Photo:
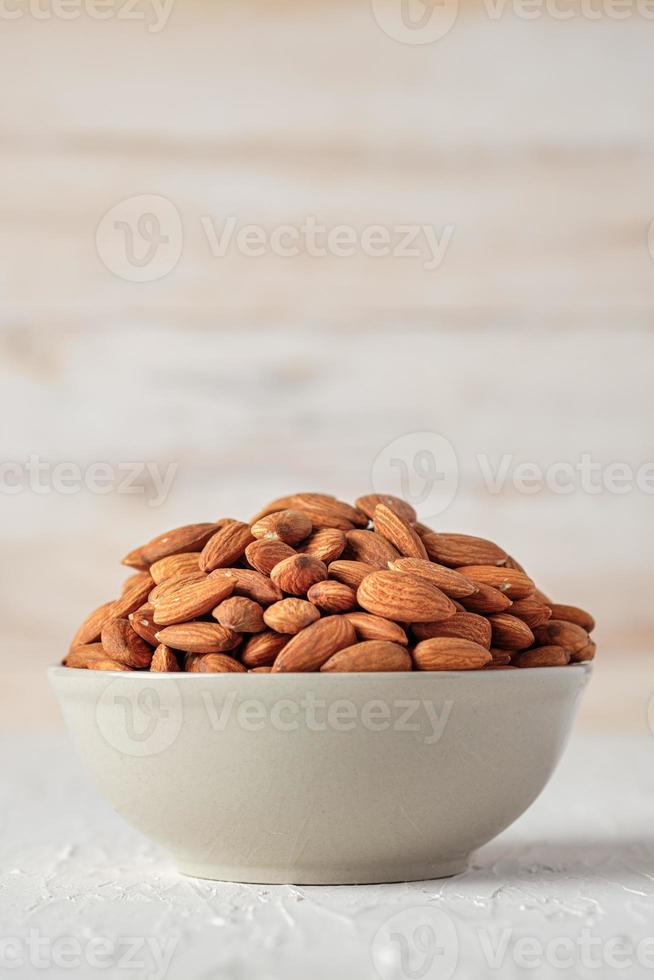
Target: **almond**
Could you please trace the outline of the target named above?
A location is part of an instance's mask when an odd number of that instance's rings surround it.
[[[106,660],[107,656],[101,643],[96,642],[78,646],[71,648],[64,660],[64,665],[70,668],[87,668],[90,662],[98,660]]]
[[[336,528],[343,531],[352,530],[355,526],[365,527],[368,522],[366,515],[347,504],[334,498],[329,498],[323,495],[309,494],[297,494],[289,498],[288,508],[302,510],[310,519],[314,528]]]
[[[408,637],[400,625],[387,619],[364,612],[355,611],[345,614],[345,618],[352,624],[359,640],[384,640],[406,646],[408,642]]]
[[[409,573],[388,571],[375,571],[364,579],[357,591],[357,599],[360,606],[370,613],[400,622],[424,622],[445,620],[457,612],[452,602],[441,590],[425,579]]]
[[[390,570],[410,572],[429,580],[451,598],[456,598],[473,594],[476,590],[476,585],[463,575],[446,566],[435,563],[425,559],[402,557],[388,563]]]
[[[269,575],[273,567],[286,558],[294,555],[295,551],[288,545],[278,540],[270,540],[266,538],[249,543],[245,552],[246,561],[256,570],[265,575]]]
[[[420,537],[410,524],[405,521],[384,504],[378,504],[374,512],[374,529],[394,546],[401,555],[414,558],[427,559],[427,553],[424,545]]]
[[[152,587],[152,581],[148,582],[145,580],[128,588],[122,596],[114,602],[111,611],[111,618],[124,618],[144,604]]]
[[[356,637],[353,626],[342,616],[326,616],[302,630],[290,639],[278,655],[273,665],[273,672],[297,672],[316,671],[337,651],[355,643]]]
[[[163,558],[158,561],[153,563],[150,567],[149,573],[155,583],[158,584],[168,579],[184,574],[191,574],[199,572],[199,552],[192,552],[190,553],[182,553]]]
[[[473,582],[488,585],[507,595],[511,600],[524,598],[534,593],[535,585],[525,574],[515,569],[491,565],[470,565],[457,568],[459,572]]]
[[[250,523],[254,524],[263,517],[275,512],[288,509],[293,509],[294,502],[299,501],[304,504],[334,503],[336,499],[333,495],[311,492],[291,494],[277,498],[267,504],[256,513]]]
[[[264,607],[283,598],[283,594],[280,588],[267,576],[257,571],[239,568],[226,568],[217,570],[211,573],[211,577],[224,577],[232,583],[235,595],[242,595],[255,601]]]
[[[297,598],[287,598],[274,603],[265,610],[263,618],[265,623],[270,629],[282,634],[295,634],[317,620],[321,616],[317,608],[309,601]]]
[[[188,672],[215,673],[246,672],[245,667],[235,659],[224,654],[216,653],[195,657],[188,668]]]
[[[494,666],[506,666],[510,664],[512,659],[512,653],[509,651],[491,647],[490,651],[492,658],[492,662]]]
[[[209,612],[223,600],[231,594],[234,588],[234,580],[223,576],[216,576],[212,575],[207,576],[201,581],[192,581],[184,584],[177,590],[164,596],[154,604],[155,608],[153,619],[158,626],[166,626],[190,621]]]
[[[467,611],[482,614],[493,614],[506,611],[512,604],[511,599],[504,593],[490,586],[480,583],[476,583],[477,587],[477,591],[471,595],[463,597],[457,600]]]
[[[348,585],[356,590],[366,577],[376,570],[375,567],[359,561],[352,561],[343,559],[339,559],[330,563],[328,566],[329,577]]]
[[[120,662],[109,659],[96,659],[89,662],[86,669],[106,671],[119,671],[128,672],[134,669]]]
[[[543,602],[535,595],[513,601],[511,608],[511,614],[522,620],[531,628],[543,625],[551,618],[552,613],[550,607]]]
[[[202,582],[206,581],[207,577],[206,573],[198,570],[194,572],[183,572],[170,578],[164,580],[154,587],[148,594],[148,602],[152,604],[156,604],[165,596],[177,591],[186,585],[195,582]]]
[[[385,538],[373,531],[357,529],[346,533],[347,546],[346,555],[347,559],[359,561],[369,564],[379,569],[386,569],[391,561],[399,557],[399,553]]]
[[[561,647],[556,645],[543,645],[545,646],[536,647],[516,654],[512,659],[511,664],[521,668],[540,667],[566,666],[569,662],[569,653]]]
[[[596,650],[596,645],[594,641],[589,640],[588,644],[580,650],[573,652],[570,658],[570,663],[579,663],[589,661],[595,658]]]
[[[309,555],[300,554],[284,559],[272,569],[270,577],[277,586],[285,592],[295,595],[304,595],[313,584],[327,578],[328,573],[326,565],[321,561]]]
[[[411,657],[405,647],[391,642],[380,640],[372,640],[357,643],[342,649],[330,657],[320,668],[322,672],[368,672],[407,671],[412,669]]]
[[[490,623],[487,618],[476,614],[465,612],[457,612],[446,621],[436,622],[412,623],[412,631],[418,640],[441,637],[459,638],[468,640],[486,648],[490,648],[492,632]]]
[[[223,626],[240,633],[258,633],[264,631],[263,607],[253,600],[242,596],[232,596],[222,601],[212,612],[212,616]]]
[[[117,619],[109,622],[102,630],[101,641],[107,659],[121,663],[134,669],[143,669],[149,667],[152,659],[153,648],[136,633],[127,619]]]
[[[262,666],[260,667],[249,668],[248,672],[255,673],[255,672],[260,673],[270,673],[272,670],[271,666]]]
[[[99,640],[103,626],[112,618],[112,610],[115,602],[107,602],[98,607],[89,614],[79,627],[72,640],[70,646],[71,650],[75,648],[93,643]]]
[[[590,639],[586,630],[575,624],[561,620],[552,619],[542,626],[535,629],[534,634],[536,641],[539,646],[551,645],[560,646],[570,654],[574,654],[586,647]]]
[[[251,531],[255,538],[275,540],[290,545],[298,544],[309,536],[312,530],[312,524],[308,515],[301,511],[283,510],[265,516],[251,526]]]
[[[177,650],[181,650],[190,653],[204,654],[219,653],[235,649],[240,644],[240,635],[233,630],[216,623],[201,621],[196,621],[167,626],[156,634],[157,641]]]
[[[505,551],[489,540],[473,536],[461,534],[446,534],[431,532],[421,535],[429,558],[433,561],[455,568],[470,565],[503,565],[508,557]]]
[[[432,671],[439,670],[457,670],[478,669],[492,662],[492,657],[488,649],[468,640],[455,638],[434,638],[424,640],[417,644],[413,652],[413,661],[416,669]]]
[[[232,566],[236,561],[242,557],[248,544],[254,540],[249,525],[238,521],[232,521],[218,530],[207,542],[200,555],[199,565],[201,570],[206,571]]]
[[[252,669],[264,666],[271,666],[279,653],[289,641],[289,636],[267,631],[253,636],[246,643],[241,655],[241,660],[243,664]]]
[[[148,569],[149,564],[144,558],[140,547],[131,551],[122,558],[121,563],[124,565],[135,569],[144,571]]]
[[[327,613],[340,613],[354,609],[357,604],[356,592],[349,585],[333,580],[326,579],[315,584],[308,590],[307,597],[309,601]]]
[[[156,633],[158,628],[154,622],[153,616],[154,612],[154,607],[151,603],[147,603],[134,612],[129,614],[128,619],[135,632],[144,640],[152,646],[157,646]]]
[[[529,627],[520,619],[508,613],[502,613],[489,616],[492,632],[492,643],[494,647],[509,650],[522,650],[531,646],[534,642],[534,635]]]
[[[197,552],[201,551],[207,542],[215,534],[217,525],[213,523],[202,523],[182,526],[161,534],[144,545],[138,550],[143,561],[149,566],[163,558],[180,553]],[[127,563],[125,558],[122,563]]]
[[[575,606],[555,603],[549,603],[551,614],[553,619],[572,623],[580,627],[590,634],[595,627],[595,621],[591,614],[580,608]]]
[[[121,590],[121,595],[123,595],[134,587],[147,584],[150,588],[152,585],[152,579],[149,570],[145,572],[137,572],[127,578],[123,583]]]
[[[173,650],[164,644],[159,644],[155,650],[152,659],[150,670],[154,672],[177,672],[180,670],[178,661]]]
[[[346,545],[346,537],[343,531],[333,528],[324,528],[313,532],[300,548],[300,552],[321,560],[327,564],[341,556]]]
[[[398,515],[402,520],[409,524],[414,524],[417,519],[417,514],[412,506],[396,496],[385,494],[370,494],[358,498],[355,502],[356,507],[366,515],[369,519],[373,520],[376,506],[382,504],[394,513]]]

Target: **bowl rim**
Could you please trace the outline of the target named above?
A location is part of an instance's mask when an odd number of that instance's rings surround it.
[[[345,677],[354,678],[393,678],[410,676],[415,677],[461,677],[485,675],[487,677],[500,676],[549,675],[567,673],[575,674],[580,671],[586,674],[592,673],[593,661],[584,661],[563,666],[520,668],[508,671],[479,669],[436,671],[350,671],[344,672],[298,671],[267,673],[259,673],[256,677],[271,678],[296,678],[300,677],[323,678]],[[209,678],[241,678],[249,672],[239,672],[193,673],[184,671],[158,672],[160,671],[133,670],[135,676],[159,682],[163,679],[183,680],[182,683],[190,683]],[[127,672],[116,670],[96,671],[85,668],[71,668],[61,664],[50,664],[47,669],[48,676],[74,676],[87,675],[91,677],[125,677]]]

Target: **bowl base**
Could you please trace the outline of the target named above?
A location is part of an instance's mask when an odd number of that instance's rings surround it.
[[[448,878],[465,872],[468,866],[468,857],[449,860],[424,863],[417,865],[397,865],[385,866],[381,864],[375,866],[355,867],[335,865],[329,868],[234,866],[227,866],[199,861],[178,859],[176,863],[178,871],[186,876],[219,881],[258,884],[329,885],[376,884]]]

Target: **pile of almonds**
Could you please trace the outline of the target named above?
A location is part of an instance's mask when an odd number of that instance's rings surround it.
[[[437,533],[418,522],[413,507],[395,496],[375,494],[359,497],[354,507],[322,493],[298,493],[272,501],[248,523],[230,519],[175,528],[127,554],[122,563],[136,570],[126,581],[121,597],[94,610],[78,629],[64,662],[67,667],[122,671],[257,672],[454,670],[560,666],[593,659],[596,647],[589,635],[595,623],[587,611],[549,601],[515,560],[491,540],[462,534]]]

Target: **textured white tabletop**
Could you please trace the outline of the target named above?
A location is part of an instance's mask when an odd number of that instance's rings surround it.
[[[5,737],[0,744],[0,823],[0,973],[15,977],[72,977],[261,980],[368,980],[483,980],[488,977],[589,978],[654,976],[654,738],[576,737],[550,785],[524,818],[478,853],[468,873],[448,880],[376,886],[318,887],[262,886],[217,883],[180,877],[165,854],[123,823],[98,796],[66,740],[59,737]]]

